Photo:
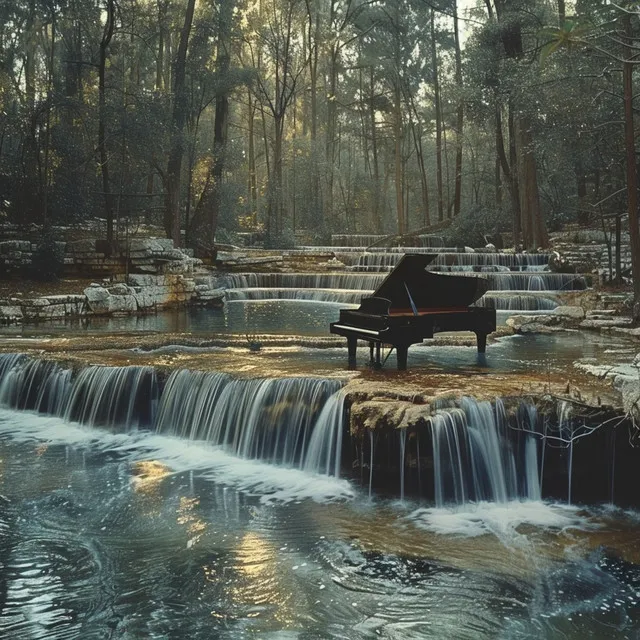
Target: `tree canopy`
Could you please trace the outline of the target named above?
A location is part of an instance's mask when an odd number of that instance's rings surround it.
[[[546,246],[548,230],[566,222],[597,220],[629,211],[625,190],[635,172],[635,103],[625,103],[625,86],[634,96],[640,26],[638,2],[616,4],[599,0],[477,0],[155,0],[16,0],[0,2],[0,213],[12,223],[71,223],[95,217],[107,218],[108,240],[114,241],[119,217],[142,216],[159,223],[176,242],[207,248],[239,231],[263,231],[267,245],[290,246],[296,235],[321,243],[332,233],[407,233],[453,218],[459,228],[480,232],[511,231],[515,243],[531,248]]]

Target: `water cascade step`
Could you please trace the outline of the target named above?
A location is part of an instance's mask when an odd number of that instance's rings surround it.
[[[468,397],[462,399],[460,407],[441,411],[431,418],[435,497],[436,507],[451,503],[462,504],[469,501],[481,501],[504,502],[521,498],[535,500],[541,500],[541,492],[538,453],[539,440],[530,434],[523,434],[521,441],[515,446],[513,440],[506,435],[509,426],[503,404],[499,399],[494,403],[477,401]],[[531,405],[523,405],[533,414],[529,419],[535,424],[535,408]]]
[[[522,253],[473,253],[451,252],[439,252],[436,258],[429,266],[433,271],[496,271],[500,270],[513,271],[541,271],[547,268],[549,260],[551,254],[545,253],[526,254]],[[358,257],[354,270],[373,271],[381,271],[390,270],[396,266],[403,254],[396,252],[366,252]]]
[[[239,288],[268,288],[281,289],[285,288],[306,289],[330,289],[372,291],[385,279],[386,273],[342,273],[247,273],[229,274],[218,279],[219,285],[230,289]],[[485,273],[481,275],[489,281],[489,290],[496,291],[562,291],[585,290],[589,284],[583,275],[542,272],[510,272],[508,273]]]
[[[344,400],[341,381],[312,377],[240,379],[222,373],[181,370],[172,372],[164,384],[153,367],[125,367],[89,366],[75,373],[52,362],[29,358],[19,354],[1,354],[0,359],[0,406],[17,410],[33,411],[88,425],[126,432],[144,429],[223,447],[237,456],[338,476],[340,470],[342,437],[344,432]]]

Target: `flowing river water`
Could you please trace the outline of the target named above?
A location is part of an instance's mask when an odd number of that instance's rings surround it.
[[[148,367],[90,367],[75,373],[50,363],[5,354],[1,359],[0,408],[0,635],[4,638],[235,638],[259,636],[281,638],[637,638],[640,630],[640,513],[609,505],[574,506],[540,500],[539,448],[527,446],[521,461],[502,440],[498,409],[473,401],[443,414],[434,427],[434,480],[443,479],[434,500],[380,498],[338,466],[340,451],[335,428],[343,425],[338,381],[308,378],[236,380],[224,374],[177,371],[161,386]],[[454,455],[452,444],[464,425],[473,440]],[[461,466],[471,460],[472,474]]]
[[[545,431],[526,434],[517,450],[507,442],[499,406],[466,398],[460,406],[443,408],[430,428],[432,498],[404,495],[404,465],[417,443],[399,435],[402,464],[401,491],[389,497],[375,489],[373,456],[384,446],[371,435],[369,478],[345,454],[342,382],[345,348],[270,351],[263,349],[259,379],[238,378],[222,372],[175,371],[165,380],[150,366],[68,368],[11,354],[0,355],[0,637],[14,640],[120,638],[292,638],[577,639],[640,639],[640,511],[616,506],[612,486],[610,503],[573,505],[544,498]],[[354,260],[354,273],[321,277],[305,274],[262,276],[235,274],[224,310],[170,313],[134,319],[93,320],[86,328],[98,336],[113,331],[323,335],[342,305],[355,303],[382,278],[379,273],[398,262],[395,254]],[[409,365],[433,371],[501,375],[533,369],[558,373],[585,356],[599,363],[633,358],[633,349],[622,341],[586,338],[576,333],[533,338],[513,337],[489,346],[487,361],[480,362],[464,347],[413,348]],[[503,310],[540,311],[556,307],[555,291],[587,287],[585,278],[542,273],[546,259],[536,256],[502,259],[456,254],[442,260],[442,268],[492,271],[493,290],[484,302]],[[297,361],[330,377],[265,377],[264,366],[282,369]],[[34,335],[67,333],[67,325],[17,329],[27,346]],[[188,348],[168,345],[158,354],[188,353]],[[197,355],[215,362],[220,353],[203,348]],[[562,436],[563,423],[551,427]]]

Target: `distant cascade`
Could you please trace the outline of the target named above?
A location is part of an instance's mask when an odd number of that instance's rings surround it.
[[[227,289],[226,296],[227,301],[248,300],[306,300],[320,302],[328,302],[346,304],[360,304],[363,294],[368,293],[361,290],[323,289],[272,288],[247,288]]]
[[[474,303],[475,306],[479,306],[493,308],[497,310],[508,311],[546,311],[555,309],[559,305],[558,301],[552,298],[548,297],[532,295],[520,295],[516,294],[510,295],[494,295],[487,293]]]
[[[18,410],[35,411],[88,425],[128,431],[144,428],[168,435],[223,446],[240,457],[281,464],[311,472],[339,476],[344,418],[344,399],[341,381],[309,377],[285,378],[237,379],[227,374],[181,370],[172,372],[162,389],[153,367],[121,367],[89,366],[75,374],[53,362],[28,358],[22,355],[0,354],[0,406]]]
[[[433,270],[455,272],[467,272],[530,271],[541,271],[547,267],[550,255],[545,253],[527,254],[493,253],[485,253],[439,252],[430,266]],[[355,270],[389,270],[396,266],[402,257],[403,253],[393,252],[367,252],[360,255],[355,266]]]
[[[489,402],[478,402],[471,398],[463,398],[459,407],[441,410],[431,418],[435,498],[438,507],[453,503],[460,504],[470,501],[485,501],[504,502],[515,499],[541,500],[541,494],[538,455],[538,442],[535,435],[523,431],[518,439],[507,437],[508,423],[502,402],[497,399],[494,406]],[[535,420],[530,414],[527,420]]]
[[[227,288],[318,289],[333,289],[370,291],[376,289],[384,279],[387,273],[367,273],[342,272],[338,273],[259,273],[233,274],[225,277]],[[587,288],[587,282],[583,276],[572,274],[562,274],[546,272],[511,272],[507,273],[468,274],[477,277],[483,277],[488,281],[490,290],[499,291],[547,291],[582,290]]]

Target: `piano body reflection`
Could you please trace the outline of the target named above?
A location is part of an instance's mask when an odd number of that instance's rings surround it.
[[[358,309],[340,309],[340,320],[330,325],[330,332],[347,338],[349,368],[355,368],[357,339],[367,341],[370,347],[371,363],[381,367],[380,352],[382,344],[390,345],[396,349],[398,369],[406,370],[408,347],[412,344],[419,343],[439,332],[452,331],[470,331],[476,333],[478,353],[485,353],[487,335],[496,329],[496,313],[494,309],[469,306],[483,295],[488,287],[488,281],[480,277],[441,274],[426,271],[426,267],[438,256],[423,254],[405,254],[396,267],[385,279],[371,296],[363,298]]]

